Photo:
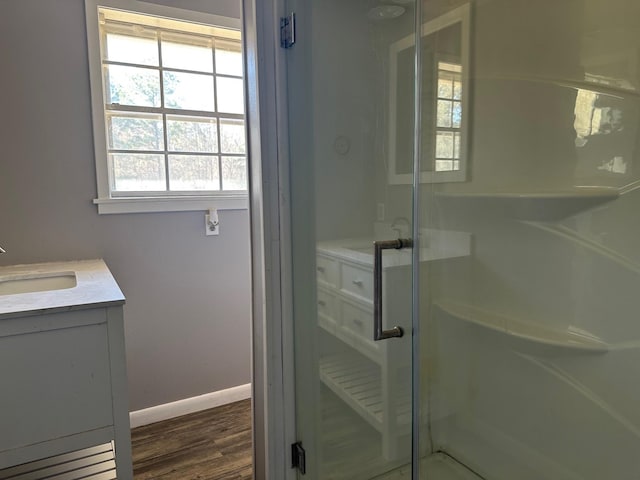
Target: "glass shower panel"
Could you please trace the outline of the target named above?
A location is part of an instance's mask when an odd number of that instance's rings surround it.
[[[623,0],[521,0],[435,1],[423,2],[421,141],[420,242],[443,260],[420,269],[421,383],[421,480],[462,479],[574,480],[628,479],[640,477],[640,371],[640,220],[640,135],[640,3]]]
[[[306,452],[306,478],[322,480],[365,480],[410,472],[411,451],[412,253],[410,248],[385,250],[382,256],[380,297],[376,297],[373,242],[411,238],[413,134],[398,126],[409,126],[415,113],[411,100],[400,110],[390,108],[390,61],[390,45],[411,35],[416,25],[412,5],[405,2],[383,6],[366,1],[320,0],[311,2],[291,1],[288,8],[296,13],[296,44],[286,53],[288,73],[294,308],[297,437]],[[403,169],[402,184],[393,184],[389,174],[390,134],[408,135],[394,155]],[[381,298],[383,328],[402,327],[403,337],[374,341],[375,298]],[[413,94],[415,50],[402,60],[402,75],[396,79],[407,99]]]

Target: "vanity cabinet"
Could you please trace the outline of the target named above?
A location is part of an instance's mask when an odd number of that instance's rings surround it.
[[[319,356],[320,380],[353,410],[377,430],[381,434],[384,456],[389,459],[396,459],[400,451],[408,446],[410,432],[411,412],[410,365],[411,357],[410,348],[403,348],[403,342],[398,339],[377,342],[373,341],[373,256],[321,244],[317,251],[316,261],[318,326],[347,347],[340,349],[341,353],[332,353]],[[383,316],[386,328],[397,325],[411,332],[411,269],[409,263],[383,269]]]
[[[24,293],[12,303],[9,294],[0,298],[0,377],[2,384],[0,403],[0,478],[38,479],[42,478],[87,479],[132,479],[132,466],[126,378],[123,313],[124,298],[101,260],[90,265],[88,261],[64,267],[77,275],[76,300],[71,299],[74,288],[58,291],[58,295],[67,296],[68,305],[39,303],[55,297],[55,292]],[[21,304],[32,305],[31,310],[23,310]],[[101,289],[100,280],[107,282]],[[0,269],[0,283],[4,269]]]

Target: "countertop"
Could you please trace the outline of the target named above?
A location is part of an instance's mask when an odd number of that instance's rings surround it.
[[[471,234],[466,232],[449,231],[425,229],[421,231],[421,241],[424,246],[420,248],[419,258],[421,262],[468,256],[471,251]],[[373,249],[373,239],[367,238],[347,238],[343,239],[322,241],[317,244],[317,252],[326,255],[369,267],[373,267],[374,260]],[[411,248],[399,250],[383,250],[383,268],[387,268],[410,265],[412,261],[412,253]]]
[[[43,274],[61,272],[75,272],[77,284],[75,287],[56,290],[14,294],[0,295],[0,320],[10,318],[27,316],[120,305],[124,304],[126,299],[104,261],[100,259],[91,260],[73,261],[17,265],[0,267],[0,282],[4,278],[20,275]]]

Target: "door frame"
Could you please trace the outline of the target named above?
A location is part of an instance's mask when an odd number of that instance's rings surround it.
[[[296,442],[292,280],[291,269],[291,242],[289,177],[287,96],[285,51],[280,48],[279,18],[285,11],[285,0],[242,0],[246,82],[245,87],[249,159],[249,187],[251,227],[252,277],[252,388],[254,475],[255,480],[295,480],[297,471],[291,468],[290,445]]]
[[[243,41],[245,54],[245,99],[248,142],[252,267],[252,393],[254,456],[254,479],[259,480],[297,480],[297,470],[291,468],[291,445],[297,442],[294,355],[294,339],[292,269],[290,172],[286,50],[280,47],[280,19],[288,13],[286,0],[242,0]],[[418,311],[417,280],[419,276],[419,205],[418,196],[414,194],[413,199],[413,284],[413,310]],[[419,135],[415,135],[413,192],[419,190]],[[419,358],[419,327],[414,317],[412,347],[414,364]],[[419,431],[413,429],[412,458],[419,458]],[[420,31],[422,18],[421,2],[416,2],[415,31]],[[412,421],[418,424],[417,390],[414,394]],[[420,112],[415,109],[415,133],[420,131]],[[417,479],[418,463],[412,461],[412,475]],[[415,82],[416,96],[421,91],[420,79],[416,76]],[[419,381],[418,369],[413,369],[412,382]],[[420,62],[420,49],[416,49],[416,65]],[[301,10],[306,7],[299,3],[295,6]]]

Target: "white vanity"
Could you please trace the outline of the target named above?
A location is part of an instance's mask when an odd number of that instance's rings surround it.
[[[318,327],[348,346],[347,353],[320,355],[319,364],[321,381],[381,434],[384,457],[393,460],[400,451],[406,450],[411,426],[411,346],[402,339],[392,339],[374,342],[374,258],[373,239],[341,239],[318,243],[316,253],[316,263]],[[410,338],[411,332],[411,306],[412,284],[411,275],[412,253],[411,249],[385,251],[383,255],[382,282],[382,316],[385,329],[400,326]],[[471,247],[470,234],[462,232],[425,231],[419,255],[421,263],[425,262],[469,256]]]
[[[63,478],[111,479],[132,480],[132,470],[122,306],[126,300],[103,260],[84,261],[0,267],[0,375],[2,392],[0,396],[0,478]]]

